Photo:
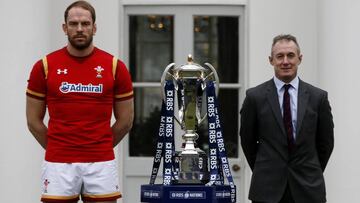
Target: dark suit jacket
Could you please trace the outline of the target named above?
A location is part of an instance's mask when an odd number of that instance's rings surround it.
[[[247,160],[253,172],[249,194],[249,199],[256,201],[272,202],[276,203],[279,202],[287,185],[289,185],[292,195],[296,203],[319,203],[326,202],[326,194],[323,173],[333,148],[334,141],[333,130],[334,126],[330,106],[327,97],[327,92],[315,87],[300,80],[298,92],[296,142],[292,152],[288,151],[286,135],[276,88],[274,81],[272,79],[262,84],[248,90],[241,111],[241,125],[240,134],[242,147]]]

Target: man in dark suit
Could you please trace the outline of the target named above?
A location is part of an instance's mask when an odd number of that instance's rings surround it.
[[[325,91],[315,87],[299,79],[297,73],[298,65],[303,61],[299,46],[295,37],[291,35],[279,35],[274,38],[271,53],[269,58],[270,64],[274,67],[275,77],[266,82],[248,90],[241,111],[241,125],[240,134],[242,147],[247,160],[253,172],[249,194],[249,199],[256,203],[321,203],[326,202],[326,194],[323,173],[333,149],[334,141],[333,128],[334,128],[330,105]]]

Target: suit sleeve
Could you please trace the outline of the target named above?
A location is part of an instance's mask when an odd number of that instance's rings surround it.
[[[256,107],[255,103],[251,97],[249,96],[248,92],[247,92],[245,100],[244,100],[242,108],[240,112],[241,116],[240,134],[241,140],[241,145],[246,158],[251,169],[253,170],[256,158],[258,140],[257,129],[257,124]]]
[[[316,145],[320,163],[321,165],[322,170],[324,171],[331,154],[334,146],[334,133],[333,128],[334,130],[333,117],[331,112],[331,108],[327,97],[327,93],[326,92],[322,98],[320,107],[319,111],[318,124],[318,129],[316,141]]]

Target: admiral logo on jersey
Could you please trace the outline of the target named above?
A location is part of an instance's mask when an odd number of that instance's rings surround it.
[[[75,84],[66,82],[62,82],[59,88],[59,89],[61,92],[66,94],[67,93],[73,92],[80,93],[102,93],[103,89],[103,84],[95,85],[90,84],[86,85],[84,85],[81,83]]]

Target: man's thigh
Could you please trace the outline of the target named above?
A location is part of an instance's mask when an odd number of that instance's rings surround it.
[[[57,163],[44,161],[42,167],[42,174],[41,178],[42,184],[42,190],[41,201],[46,203],[47,202],[61,201],[70,203],[77,202],[79,199],[82,181],[81,180],[81,175],[77,169],[75,165],[66,163]]]
[[[295,203],[295,202],[292,195],[290,190],[289,185],[287,185],[283,195],[282,198],[279,203]],[[268,202],[262,202],[256,201],[252,201],[252,203],[270,203]]]
[[[84,170],[82,175],[83,183],[83,187],[81,193],[83,202],[110,203],[116,202],[117,198],[121,198],[121,194],[119,189],[117,169],[116,163],[115,159],[110,161],[89,163]]]
[[[59,200],[68,203],[74,203],[78,202],[80,194],[81,194],[83,202],[100,203],[116,203],[116,200],[121,197],[118,184],[118,178],[116,160],[111,161],[88,163],[53,163],[44,161],[43,167],[42,180],[43,184],[41,201],[45,203]]]

